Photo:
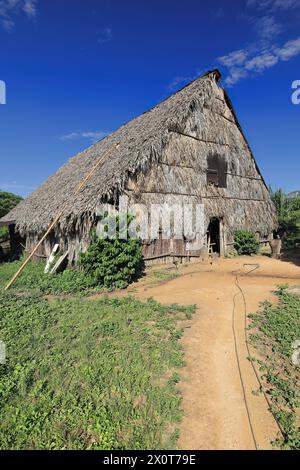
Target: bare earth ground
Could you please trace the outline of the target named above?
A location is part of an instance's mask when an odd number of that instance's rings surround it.
[[[252,394],[260,387],[248,358],[245,339],[245,307],[242,296],[235,283],[236,274],[239,273],[239,283],[245,295],[247,314],[257,310],[260,302],[268,299],[276,301],[272,292],[278,284],[289,284],[293,286],[300,284],[300,267],[292,263],[275,260],[263,256],[216,260],[213,264],[193,264],[178,267],[178,278],[155,286],[149,284],[146,277],[118,296],[131,294],[142,299],[152,297],[163,303],[196,304],[197,310],[182,340],[186,362],[180,387],[183,397],[184,418],[182,422],[179,443],[180,449],[255,449],[255,440],[257,449],[272,449],[271,442],[278,436],[278,428],[262,394]],[[234,316],[234,325],[237,340],[236,353],[233,331],[233,299],[236,294]],[[240,369],[245,391],[244,397],[239,371],[237,357],[240,362]],[[251,431],[246,404],[247,402],[253,433]],[[259,265],[254,271],[255,264]]]

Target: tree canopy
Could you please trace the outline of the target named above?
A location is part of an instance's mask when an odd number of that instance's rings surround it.
[[[274,203],[277,211],[279,224],[279,230],[283,236],[284,241],[287,246],[292,248],[300,245],[300,197],[289,197],[280,189],[271,194]]]
[[[23,198],[20,196],[8,192],[0,191],[0,218],[4,216],[18,204]]]

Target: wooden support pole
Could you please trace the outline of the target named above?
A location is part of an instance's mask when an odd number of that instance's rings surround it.
[[[49,226],[46,232],[26,259],[6,286],[5,291],[9,289],[24,269],[28,263],[30,261],[49,234],[58,222],[63,214],[66,206],[66,204],[53,221]],[[74,197],[81,191],[85,184],[91,177],[103,161],[104,159],[109,153],[113,149],[118,147],[119,143],[116,144],[109,148],[99,159],[94,166],[83,179],[76,188],[74,192]]]

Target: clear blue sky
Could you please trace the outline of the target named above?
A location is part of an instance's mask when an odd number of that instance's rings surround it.
[[[223,83],[228,90],[240,120],[266,181],[274,187],[283,187],[287,192],[300,188],[299,130],[300,107],[291,103],[291,83],[300,78],[300,0],[231,0],[210,2],[197,0],[97,0],[0,0],[0,80],[5,81],[7,88],[7,105],[0,105],[0,189],[27,195],[74,154],[88,146],[94,141],[154,105],[191,79],[210,68],[218,66],[223,74]]]

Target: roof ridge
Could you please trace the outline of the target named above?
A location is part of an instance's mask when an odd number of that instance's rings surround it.
[[[169,95],[145,111],[130,119],[122,124],[110,133],[97,141],[82,151],[75,155],[69,158],[71,159],[75,157],[79,154],[84,152],[91,148],[97,144],[107,139],[113,135],[113,134],[127,125],[132,122],[147,114],[161,105],[182,91],[190,86],[194,83],[203,79],[209,76],[209,75],[216,74],[216,79],[218,83],[222,75],[218,68],[214,68],[216,69],[209,70],[191,81],[183,86],[179,89]]]

